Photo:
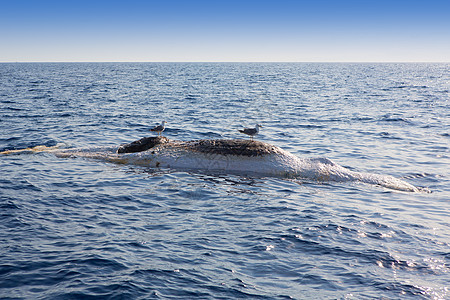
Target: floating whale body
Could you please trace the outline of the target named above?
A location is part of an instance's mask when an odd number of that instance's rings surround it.
[[[416,187],[400,179],[391,176],[357,172],[348,169],[337,164],[326,158],[300,158],[274,145],[258,141],[221,139],[182,141],[174,141],[162,136],[147,137],[134,142],[117,147],[98,147],[86,149],[81,148],[69,149],[33,148],[28,151],[43,151],[50,152],[59,157],[82,157],[118,163],[141,165],[151,167],[191,170],[215,171],[251,175],[273,176],[285,178],[294,178],[312,180],[322,182],[332,181],[339,182],[360,182],[377,185],[396,190],[412,192],[420,191]],[[2,152],[6,154],[25,150],[13,150]]]

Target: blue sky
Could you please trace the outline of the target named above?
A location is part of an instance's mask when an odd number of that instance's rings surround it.
[[[444,0],[405,1],[401,0],[343,0],[339,1],[323,0],[226,1],[172,0],[77,1],[15,0],[0,0],[0,62],[103,61],[239,61],[355,62],[450,62],[450,1]]]

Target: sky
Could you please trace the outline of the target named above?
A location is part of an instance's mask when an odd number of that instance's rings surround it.
[[[126,0],[120,1],[86,0],[0,0],[0,62],[224,62],[450,62],[450,0],[335,0],[275,0],[271,1],[235,0]]]

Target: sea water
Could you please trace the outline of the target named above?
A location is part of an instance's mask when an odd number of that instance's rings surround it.
[[[0,151],[32,147],[37,145],[75,147],[115,146],[155,134],[148,130],[165,119],[168,123],[163,136],[177,140],[247,138],[237,130],[262,124],[258,140],[273,144],[302,158],[325,158],[352,170],[395,176],[427,191],[418,193],[402,192],[357,182],[322,182],[244,175],[159,169],[80,158],[59,158],[49,153],[25,153],[0,156],[0,299],[233,299],[237,298],[280,299],[448,299],[450,295],[450,64],[336,64],[270,63],[4,63],[0,65]]]

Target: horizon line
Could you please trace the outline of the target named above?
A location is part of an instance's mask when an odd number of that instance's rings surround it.
[[[424,63],[422,64],[431,63],[436,63],[441,64],[450,63],[450,61],[0,61],[1,64],[8,63],[65,63],[355,63],[359,64],[368,63],[374,64],[379,63],[383,64],[394,63]]]

